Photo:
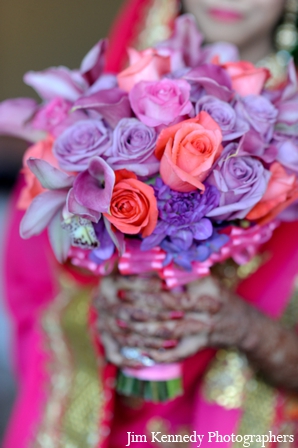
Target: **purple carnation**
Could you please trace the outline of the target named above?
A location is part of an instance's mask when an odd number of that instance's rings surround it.
[[[153,153],[156,145],[157,135],[156,131],[142,123],[138,120],[134,118],[123,118],[118,124],[113,133],[113,144],[108,153],[107,163],[115,170],[126,169],[135,173],[140,176],[151,176],[159,171],[159,162]]]
[[[247,122],[240,118],[236,113],[232,106],[226,102],[219,99],[210,95],[206,95],[197,101],[196,106],[196,113],[203,111],[207,112],[217,123],[220,127],[222,132],[223,137],[223,141],[230,141],[240,137],[246,133],[250,128]]]
[[[195,261],[199,262],[203,262],[207,260],[213,253],[218,253],[223,246],[229,242],[229,238],[226,234],[220,234],[214,229],[212,236],[206,240],[199,242],[194,242],[190,248],[186,250],[181,251],[180,247],[171,241],[167,238],[161,243],[161,247],[167,254],[164,264],[165,266],[173,261],[179,266],[183,268],[188,271],[192,271],[192,265],[191,263]]]
[[[67,171],[82,171],[87,169],[91,158],[103,155],[111,145],[112,141],[112,132],[110,128],[106,126],[103,120],[99,119],[90,119],[86,120],[83,120],[76,123],[64,131],[62,135],[55,142],[53,150],[61,168]]]
[[[211,237],[213,233],[213,227],[210,220],[205,217],[207,213],[219,205],[219,193],[217,188],[207,185],[204,194],[196,191],[185,193],[173,191],[159,178],[155,182],[154,189],[159,212],[159,218],[156,228],[150,236],[144,239],[141,246],[142,250],[149,250],[159,245],[167,252],[184,254],[189,262],[199,259],[205,258],[207,251],[197,247],[201,242]]]

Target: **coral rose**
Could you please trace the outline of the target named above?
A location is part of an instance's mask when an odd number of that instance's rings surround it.
[[[155,81],[160,80],[162,76],[171,71],[171,58],[167,54],[166,56],[159,54],[157,50],[149,48],[141,52],[139,52],[132,48],[128,50],[130,62],[130,66],[118,74],[117,78],[119,87],[127,92],[131,90],[135,84],[141,81]]]
[[[221,144],[222,140],[222,135],[219,125],[205,112],[200,112],[197,117],[179,123],[162,131],[158,139],[155,153],[158,159],[161,159],[160,172],[163,181],[174,190],[184,192],[189,192],[198,189],[205,190],[205,186],[202,183],[209,174],[212,166],[221,154],[222,148]]]
[[[143,237],[149,236],[155,228],[157,223],[158,215],[157,201],[154,195],[154,191],[152,187],[138,180],[135,174],[125,170],[120,170],[116,172],[116,183],[113,192],[110,208],[110,213],[104,213],[104,215],[117,229],[126,234],[138,234],[140,231]]]
[[[25,153],[23,157],[23,167],[22,172],[24,175],[26,186],[23,188],[17,205],[19,209],[26,210],[29,206],[33,199],[42,192],[46,191],[41,185],[38,179],[28,167],[27,162],[29,158],[41,159],[47,162],[54,167],[58,168],[58,163],[56,159],[53,154],[52,150],[54,141],[53,137],[49,136],[45,139],[40,141],[34,145],[29,147]]]
[[[232,82],[232,86],[235,91],[241,95],[244,96],[253,94],[256,95],[260,94],[266,82],[270,77],[271,75],[269,70],[265,68],[259,68],[255,66],[251,63],[246,61],[241,61],[237,62],[231,62],[221,65],[227,71],[231,78]]]
[[[297,180],[295,175],[288,175],[282,165],[275,161],[270,168],[271,175],[266,192],[262,198],[247,215],[246,218],[250,220],[258,220],[265,217],[270,213],[270,217],[272,218],[282,211],[285,208],[289,205],[288,201],[292,199],[293,194],[296,190],[296,196],[298,192]],[[276,214],[272,212],[276,209]],[[282,203],[283,207],[279,207]]]

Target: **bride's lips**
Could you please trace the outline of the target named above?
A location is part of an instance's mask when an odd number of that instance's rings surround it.
[[[214,19],[218,21],[230,23],[239,21],[243,19],[243,15],[237,11],[225,9],[215,8],[211,8],[208,10],[208,14]]]

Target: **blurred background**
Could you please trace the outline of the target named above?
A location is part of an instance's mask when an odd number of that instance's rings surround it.
[[[82,58],[99,39],[107,35],[112,21],[124,0],[113,0],[109,2],[105,0],[53,0],[49,1],[31,0],[7,0],[0,2],[0,101],[13,97],[28,96],[37,98],[32,89],[23,84],[22,80],[24,73],[30,70],[41,70],[50,66],[64,65],[70,68],[79,67]],[[12,326],[5,306],[3,284],[3,265],[2,250],[5,231],[8,199],[19,169],[21,165],[22,155],[26,147],[26,143],[7,137],[0,137],[0,445],[11,410],[16,391],[12,363]]]

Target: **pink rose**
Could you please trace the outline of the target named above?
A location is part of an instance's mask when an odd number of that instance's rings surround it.
[[[188,82],[184,80],[178,80],[165,79],[154,82],[144,81],[135,85],[129,94],[130,103],[135,114],[145,125],[152,127],[156,127],[162,125],[168,125],[180,121],[188,114],[192,111],[192,105],[189,99],[190,95],[190,86]]]
[[[56,97],[49,102],[38,111],[34,117],[32,124],[32,128],[43,130],[49,133],[55,137],[59,135],[68,127],[75,123],[76,121],[83,120],[86,116],[83,111],[79,111],[71,112],[71,108],[74,107],[72,103],[60,97]]]
[[[270,77],[271,75],[269,70],[265,68],[259,68],[255,66],[251,63],[246,61],[241,61],[237,62],[231,62],[221,65],[227,71],[231,78],[232,82],[232,86],[234,90],[238,93],[243,96],[252,95],[252,94],[256,95],[260,94],[266,82]]]
[[[222,151],[222,136],[220,128],[207,112],[202,112],[194,119],[187,120],[168,128],[164,129],[161,133],[157,143],[155,154],[157,158],[161,159],[160,172],[163,181],[174,190],[184,192],[189,192],[197,189],[206,190],[202,182],[207,178],[214,163],[218,158]]]
[[[128,50],[130,65],[127,69],[118,74],[117,78],[119,87],[128,92],[133,88],[135,84],[141,81],[156,81],[162,78],[162,76],[170,72],[171,70],[171,59],[169,55],[161,55],[156,49],[149,49],[139,52],[132,48]]]

